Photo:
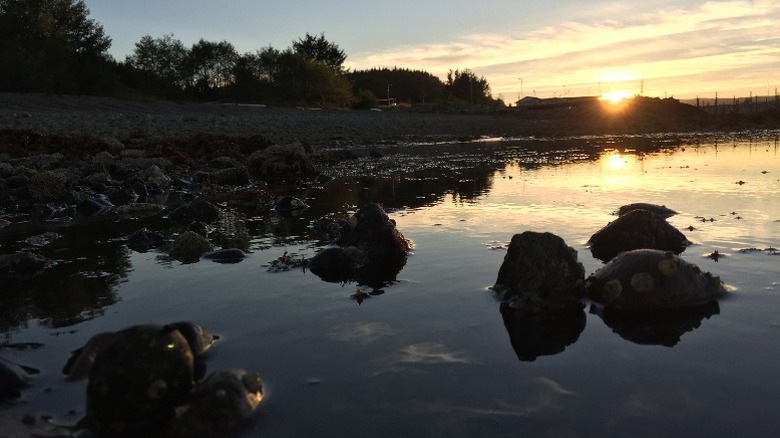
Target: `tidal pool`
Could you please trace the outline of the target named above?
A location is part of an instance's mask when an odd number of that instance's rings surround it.
[[[648,436],[773,436],[780,428],[780,232],[780,148],[776,134],[731,139],[659,137],[597,137],[562,140],[494,140],[482,142],[396,146],[383,149],[383,155],[324,170],[338,178],[322,186],[307,186],[296,191],[311,207],[295,218],[226,208],[214,226],[225,242],[248,249],[251,256],[236,265],[201,261],[190,265],[167,260],[157,252],[137,253],[126,248],[121,237],[129,231],[105,226],[75,228],[53,242],[21,241],[5,244],[10,249],[35,247],[68,268],[57,279],[6,283],[0,315],[5,343],[44,343],[39,349],[0,350],[5,358],[40,369],[20,401],[3,404],[0,410],[48,415],[58,424],[74,424],[84,413],[86,382],[66,382],[60,371],[70,353],[98,332],[139,324],[193,320],[221,337],[207,356],[209,371],[239,367],[261,373],[266,396],[244,436]],[[588,252],[587,239],[613,219],[616,208],[636,201],[665,205],[679,213],[668,220],[694,242],[680,256],[721,278],[732,291],[709,316],[655,327],[609,326],[587,308],[583,331],[562,343],[557,354],[519,352],[491,290],[512,235],[528,230],[554,232],[576,249],[588,275],[603,265]],[[269,263],[284,254],[310,257],[329,242],[310,228],[311,221],[331,212],[350,211],[368,202],[380,202],[414,246],[396,282],[360,302],[351,297],[359,285],[324,282],[308,271],[268,272]]]

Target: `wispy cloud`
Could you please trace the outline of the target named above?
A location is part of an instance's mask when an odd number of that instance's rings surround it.
[[[398,47],[378,53],[353,55],[350,60],[352,68],[391,67],[395,66],[422,69],[443,77],[449,69],[468,68],[488,79],[494,94],[511,93],[510,100],[520,89],[522,76],[525,95],[536,91],[541,97],[570,94],[592,94],[620,87],[650,95],[692,95],[719,91],[724,94],[746,92],[752,88],[763,93],[767,86],[780,88],[780,2],[768,1],[714,1],[687,8],[673,8],[649,12],[632,11],[623,3],[592,17],[529,30],[507,29],[497,33],[463,35],[452,41],[426,45]],[[609,72],[623,72],[626,79],[616,82],[609,79],[621,77]]]

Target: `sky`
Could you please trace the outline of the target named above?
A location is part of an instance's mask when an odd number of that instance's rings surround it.
[[[338,45],[347,55],[345,66],[352,69],[403,68],[426,71],[444,80],[448,71],[468,69],[487,80],[494,96],[512,102],[525,95],[546,98],[605,94],[620,91],[654,97],[697,98],[723,98],[774,95],[780,91],[780,0],[730,1],[661,0],[630,1],[576,0],[537,1],[523,0],[448,1],[300,0],[85,0],[91,16],[113,40],[109,53],[120,61],[133,52],[134,46],[145,34],[156,38],[170,33],[188,47],[200,40],[231,42],[239,53],[254,52],[269,45],[282,51],[307,34],[324,34],[327,40]]]

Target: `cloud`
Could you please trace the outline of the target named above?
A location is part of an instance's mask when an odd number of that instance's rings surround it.
[[[397,66],[425,70],[442,78],[449,69],[469,68],[489,81],[494,94],[518,92],[523,78],[524,91],[550,95],[595,93],[597,88],[613,85],[634,88],[637,93],[642,85],[646,95],[660,95],[664,93],[693,94],[727,88],[765,87],[768,82],[780,85],[780,26],[780,3],[773,1],[713,1],[686,8],[675,7],[654,11],[632,11],[625,3],[579,21],[564,21],[559,24],[522,32],[510,28],[500,33],[462,35],[449,42],[425,45],[397,47],[373,54],[358,54],[350,59],[352,68],[390,67]],[[625,71],[643,79],[621,84],[609,84],[601,76],[603,71]]]

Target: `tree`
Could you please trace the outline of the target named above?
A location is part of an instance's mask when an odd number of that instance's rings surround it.
[[[8,91],[81,92],[107,91],[103,88],[113,86],[110,70],[111,61],[106,52],[111,44],[111,39],[105,35],[102,27],[93,20],[88,18],[89,12],[83,1],[65,0],[0,0],[0,58],[4,67],[0,71],[0,89]]]
[[[153,38],[148,35],[142,37],[140,41],[136,43],[133,54],[126,57],[126,63],[137,69],[148,72],[170,85],[181,86],[186,62],[189,55],[188,51],[180,40],[174,39],[171,33],[159,38]]]
[[[346,59],[346,54],[334,43],[327,41],[323,33],[318,36],[314,36],[307,33],[305,37],[293,42],[292,48],[295,52],[304,56],[311,60],[321,63],[338,72],[342,72],[343,64]]]
[[[187,63],[188,81],[190,86],[201,93],[227,86],[234,81],[234,70],[239,56],[232,44],[226,41],[218,42],[212,42],[201,39],[198,43],[194,44],[190,50]]]
[[[278,66],[273,76],[273,81],[277,91],[282,99],[289,103],[315,104],[321,106],[343,107],[351,105],[352,95],[351,86],[344,76],[323,63],[315,61],[297,52],[290,50],[286,50],[279,55]]]
[[[448,72],[446,86],[448,91],[454,98],[466,101],[472,104],[487,104],[494,103],[487,80],[483,77],[477,77],[469,68],[462,71],[457,70]]]

